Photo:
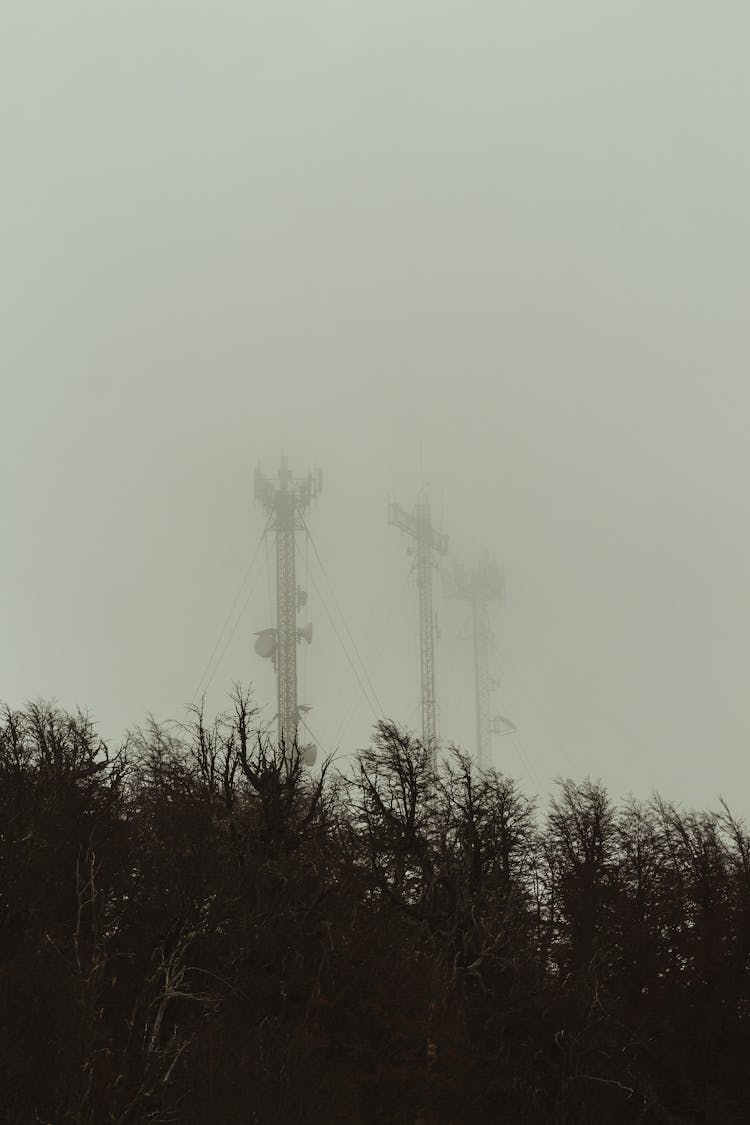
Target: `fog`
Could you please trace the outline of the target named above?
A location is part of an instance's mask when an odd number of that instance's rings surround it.
[[[703,807],[723,796],[748,813],[746,672],[750,663],[747,275],[750,261],[747,43],[750,15],[740,2],[691,0],[359,3],[5,2],[0,15],[2,310],[0,483],[4,529],[0,566],[0,696],[14,707],[37,695],[91,708],[112,741],[149,712],[179,721],[204,684],[209,708],[221,707],[233,679],[253,683],[267,719],[276,710],[273,670],[253,652],[253,633],[273,624],[265,551],[244,587],[265,521],[253,498],[253,469],[276,473],[283,446],[296,473],[321,465],[325,487],[307,522],[378,700],[370,707],[352,671],[352,646],[320,570],[306,610],[316,632],[304,659],[310,726],[323,747],[347,752],[366,742],[378,711],[419,729],[417,597],[407,539],[386,522],[389,497],[411,508],[423,480],[454,557],[469,565],[486,549],[505,567],[507,600],[493,609],[495,709],[513,719],[519,734],[494,740],[492,764],[545,791],[555,775],[600,777],[615,795],[653,791]],[[473,694],[465,608],[443,596],[437,573],[439,721],[443,738],[474,748]],[[217,670],[209,660],[229,614]]]

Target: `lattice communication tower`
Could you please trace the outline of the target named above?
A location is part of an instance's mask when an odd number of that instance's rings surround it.
[[[296,577],[296,533],[305,530],[304,516],[307,509],[322,490],[322,473],[319,469],[303,478],[294,478],[289,469],[287,457],[283,455],[278,476],[272,479],[265,476],[259,468],[255,471],[255,501],[262,503],[269,516],[266,534],[275,531],[276,554],[277,619],[275,628],[266,629],[257,634],[255,647],[258,654],[273,659],[277,677],[277,727],[279,743],[287,748],[296,747],[300,714],[297,691],[297,646],[302,637],[309,643],[312,636],[312,625],[299,629],[297,625],[297,611],[307,603],[307,593],[298,587]],[[299,747],[309,765],[314,759],[314,747]]]
[[[395,502],[389,504],[389,522],[416,540],[416,567],[419,598],[420,647],[421,659],[421,702],[423,743],[430,748],[434,759],[437,751],[438,735],[435,664],[435,642],[436,624],[433,603],[433,556],[435,552],[444,556],[448,549],[448,536],[432,527],[429,500],[423,490],[412,513]]]
[[[509,720],[502,716],[491,716],[491,694],[492,682],[489,670],[489,653],[492,635],[489,617],[489,603],[503,598],[505,589],[503,572],[499,565],[486,554],[470,574],[461,567],[455,567],[451,596],[470,603],[471,614],[475,685],[476,739],[477,760],[480,767],[485,768],[490,764],[491,744],[491,735],[512,733],[516,728]]]

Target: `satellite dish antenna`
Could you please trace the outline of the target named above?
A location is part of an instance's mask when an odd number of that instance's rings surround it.
[[[313,632],[313,627],[312,623],[309,623],[298,631],[298,635],[300,639],[304,639],[309,644],[311,643]]]
[[[302,764],[309,768],[310,768],[314,765],[317,758],[317,748],[312,742],[299,747],[299,754]]]
[[[500,715],[495,715],[491,722],[491,733],[500,736],[508,735],[517,732],[517,726],[511,720],[504,716]]]
[[[254,647],[257,654],[266,659],[274,657],[276,650],[276,630],[272,628],[256,633],[256,639]]]

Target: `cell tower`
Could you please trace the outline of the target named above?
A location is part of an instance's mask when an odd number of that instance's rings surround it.
[[[435,680],[435,615],[433,607],[433,551],[446,555],[448,548],[448,536],[432,527],[428,497],[423,489],[419,496],[415,510],[412,514],[393,501],[389,505],[389,523],[410,535],[416,540],[416,566],[419,597],[420,645],[421,655],[421,689],[422,735],[424,744],[430,747],[434,758],[436,754],[438,737]]]
[[[502,716],[491,716],[491,688],[493,684],[489,671],[489,652],[492,635],[489,619],[489,604],[504,597],[504,580],[501,568],[486,555],[469,576],[462,567],[455,567],[452,596],[469,603],[471,610],[472,634],[475,678],[476,742],[477,760],[480,768],[485,768],[490,764],[491,734],[509,734],[517,728],[510,721]]]
[[[259,467],[255,473],[255,500],[261,502],[269,516],[266,534],[276,531],[277,616],[276,627],[258,632],[255,648],[260,655],[273,660],[277,677],[277,729],[279,742],[290,748],[296,744],[301,709],[298,703],[297,688],[297,645],[303,637],[309,644],[312,638],[312,624],[299,629],[297,625],[297,611],[306,604],[308,594],[297,586],[295,561],[296,533],[305,530],[304,513],[323,488],[321,470],[304,478],[294,478],[289,469],[286,456],[282,456],[280,471],[275,479],[264,476]],[[307,764],[312,764],[315,756],[314,747],[299,747]]]

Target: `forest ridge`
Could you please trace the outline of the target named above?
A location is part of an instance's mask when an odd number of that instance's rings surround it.
[[[561,781],[545,809],[497,771],[482,772],[456,748],[433,769],[429,749],[394,724],[383,721],[342,773],[331,761],[312,774],[260,732],[249,694],[237,688],[227,713],[209,720],[200,708],[181,729],[152,722],[110,752],[89,717],[42,702],[2,713],[0,729],[0,1121],[9,1125],[136,1125],[140,1123],[315,1125],[326,1122],[513,1125],[739,1125],[750,1120],[750,836],[729,810],[687,812],[661,799],[614,803],[599,783]]]

